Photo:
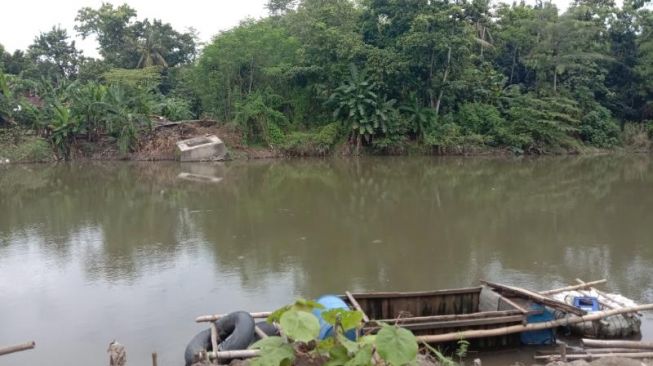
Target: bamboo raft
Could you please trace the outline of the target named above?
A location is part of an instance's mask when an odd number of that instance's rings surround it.
[[[616,307],[589,314],[578,308],[552,298],[553,295],[567,291],[583,290],[607,281],[599,280],[538,293],[517,287],[504,285],[487,281],[481,281],[482,286],[458,289],[414,292],[380,292],[358,293],[345,292],[340,298],[352,309],[358,310],[363,313],[362,332],[373,333],[379,328],[379,323],[396,324],[413,332],[420,342],[438,345],[445,348],[462,339],[471,342],[471,346],[477,349],[519,346],[521,333],[598,320],[620,314],[635,314],[640,311],[653,310],[653,304],[628,307]],[[530,308],[534,304],[539,304],[566,314],[564,318],[538,323],[528,323],[527,317],[539,311]],[[236,350],[234,351],[206,351],[210,359],[227,359],[257,357],[258,350]],[[217,341],[213,336],[216,332],[214,322],[226,315],[224,314],[199,316],[195,319],[197,323],[210,322],[212,331],[212,349],[217,350]],[[267,318],[272,312],[249,313],[255,319]]]

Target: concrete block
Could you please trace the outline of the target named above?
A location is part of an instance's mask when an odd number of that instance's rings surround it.
[[[215,135],[210,135],[208,136],[196,137],[194,138],[177,142],[177,152],[180,161],[184,162],[199,161],[209,161],[224,160],[227,152],[225,144]]]

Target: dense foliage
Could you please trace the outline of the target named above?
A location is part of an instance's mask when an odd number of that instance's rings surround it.
[[[98,8],[81,8],[75,29],[81,37],[97,37],[101,59],[85,58],[65,30],[56,27],[38,36],[27,50],[8,53],[0,46],[0,126],[23,126],[50,140],[60,158],[70,157],[70,148],[81,139],[96,141],[110,135],[124,152],[134,148],[139,132],[148,128],[152,114],[176,120],[205,116],[236,125],[248,144],[269,146],[298,155],[329,153],[338,141],[348,141],[352,151],[368,150],[389,153],[412,151],[443,152],[496,148],[528,153],[581,150],[585,146],[611,148],[643,139],[653,130],[653,13],[647,0],[626,0],[621,7],[610,0],[576,0],[562,13],[550,2],[495,4],[485,0],[443,1],[351,0],[269,0],[270,17],[245,20],[237,27],[217,34],[199,53],[194,32],[179,32],[160,20],[139,20],[131,6],[103,4]]]

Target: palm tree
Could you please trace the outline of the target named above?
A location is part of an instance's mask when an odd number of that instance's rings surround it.
[[[165,49],[161,44],[159,39],[149,26],[145,31],[143,39],[139,41],[137,47],[141,56],[136,67],[141,68],[155,66],[161,66],[167,69],[168,64],[163,55],[167,53]]]

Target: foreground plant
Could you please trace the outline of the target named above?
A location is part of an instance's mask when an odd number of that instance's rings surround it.
[[[415,365],[418,352],[418,346],[415,336],[409,331],[394,325],[381,324],[378,333],[374,335],[361,335],[363,315],[361,312],[342,309],[333,309],[322,312],[322,318],[333,327],[332,336],[322,340],[318,339],[320,328],[319,320],[311,312],[316,309],[323,309],[322,305],[311,301],[299,300],[295,304],[284,307],[276,311],[268,318],[268,322],[279,324],[282,330],[282,336],[268,337],[257,342],[250,347],[261,351],[260,356],[252,360],[252,366],[287,366],[292,364],[300,357],[310,359],[328,366],[363,366],[378,363],[375,359],[392,366]],[[353,341],[345,335],[350,334],[353,329],[355,336]]]

